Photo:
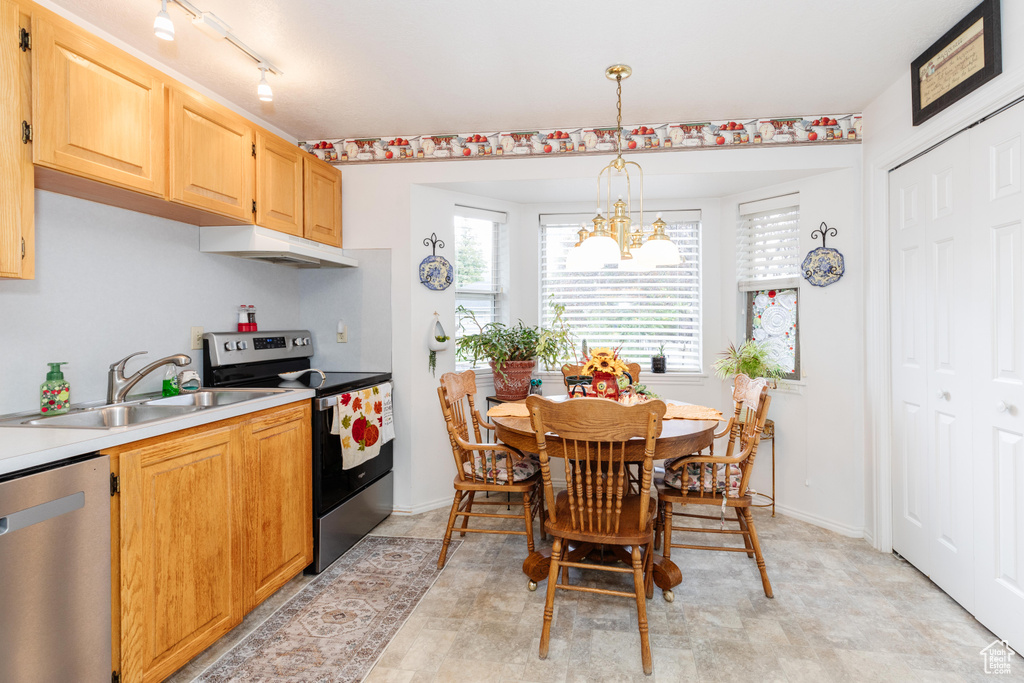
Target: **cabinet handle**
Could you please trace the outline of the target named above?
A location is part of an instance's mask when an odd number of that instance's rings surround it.
[[[937,396],[936,396],[938,400],[948,400],[950,396],[949,397],[949,393],[943,390],[940,390],[937,394]]]
[[[999,401],[996,405],[997,412],[1001,413],[1010,412],[1013,407],[1003,401]]]

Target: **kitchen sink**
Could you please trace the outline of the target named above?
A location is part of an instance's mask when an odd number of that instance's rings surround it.
[[[144,399],[115,404],[80,404],[72,407],[71,411],[60,415],[44,416],[37,413],[23,413],[4,417],[0,422],[0,427],[64,428],[77,429],[105,429],[149,423],[261,398],[288,390],[282,389],[203,389],[193,393],[187,393],[172,397]]]
[[[144,405],[153,406],[183,406],[204,408],[223,406],[264,397],[268,395],[268,391],[248,390],[229,390],[202,390],[192,393],[183,394],[176,396],[149,400],[144,402]]]
[[[179,416],[199,410],[196,406],[156,406],[141,404],[126,404],[100,407],[22,421],[20,425],[53,428],[83,428],[102,429],[141,424]]]

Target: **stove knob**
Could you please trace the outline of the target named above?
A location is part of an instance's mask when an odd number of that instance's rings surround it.
[[[233,341],[229,341],[224,343],[225,350],[229,351],[236,350],[237,348],[237,342]]]
[[[293,346],[303,346],[305,343],[304,339],[300,337],[299,337],[292,339]]]
[[[304,339],[303,337],[302,345],[307,346],[311,344],[311,340],[309,337],[305,337]]]
[[[237,346],[239,350],[244,350],[248,348],[247,342],[243,341],[239,341]]]

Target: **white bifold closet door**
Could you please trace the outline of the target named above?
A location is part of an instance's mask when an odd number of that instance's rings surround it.
[[[1020,172],[1020,150],[1024,127],[1024,106],[1017,106],[958,136],[890,174],[890,260],[893,416],[893,547],[1012,647],[1024,648],[1024,286],[1024,208]]]

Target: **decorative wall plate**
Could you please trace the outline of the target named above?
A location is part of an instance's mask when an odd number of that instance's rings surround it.
[[[825,287],[838,281],[845,274],[845,267],[844,258],[838,250],[825,247],[826,236],[837,236],[837,229],[828,227],[823,221],[819,228],[811,233],[812,239],[820,236],[823,242],[822,246],[815,249],[808,253],[801,265],[801,270],[805,279],[814,286]]]
[[[444,242],[437,238],[436,233],[432,233],[431,237],[425,238],[423,242],[425,246],[432,246],[433,253],[422,260],[419,265],[419,272],[420,282],[429,289],[439,291],[447,289],[454,282],[454,269],[452,265],[445,257],[436,255],[436,247],[444,248]]]

